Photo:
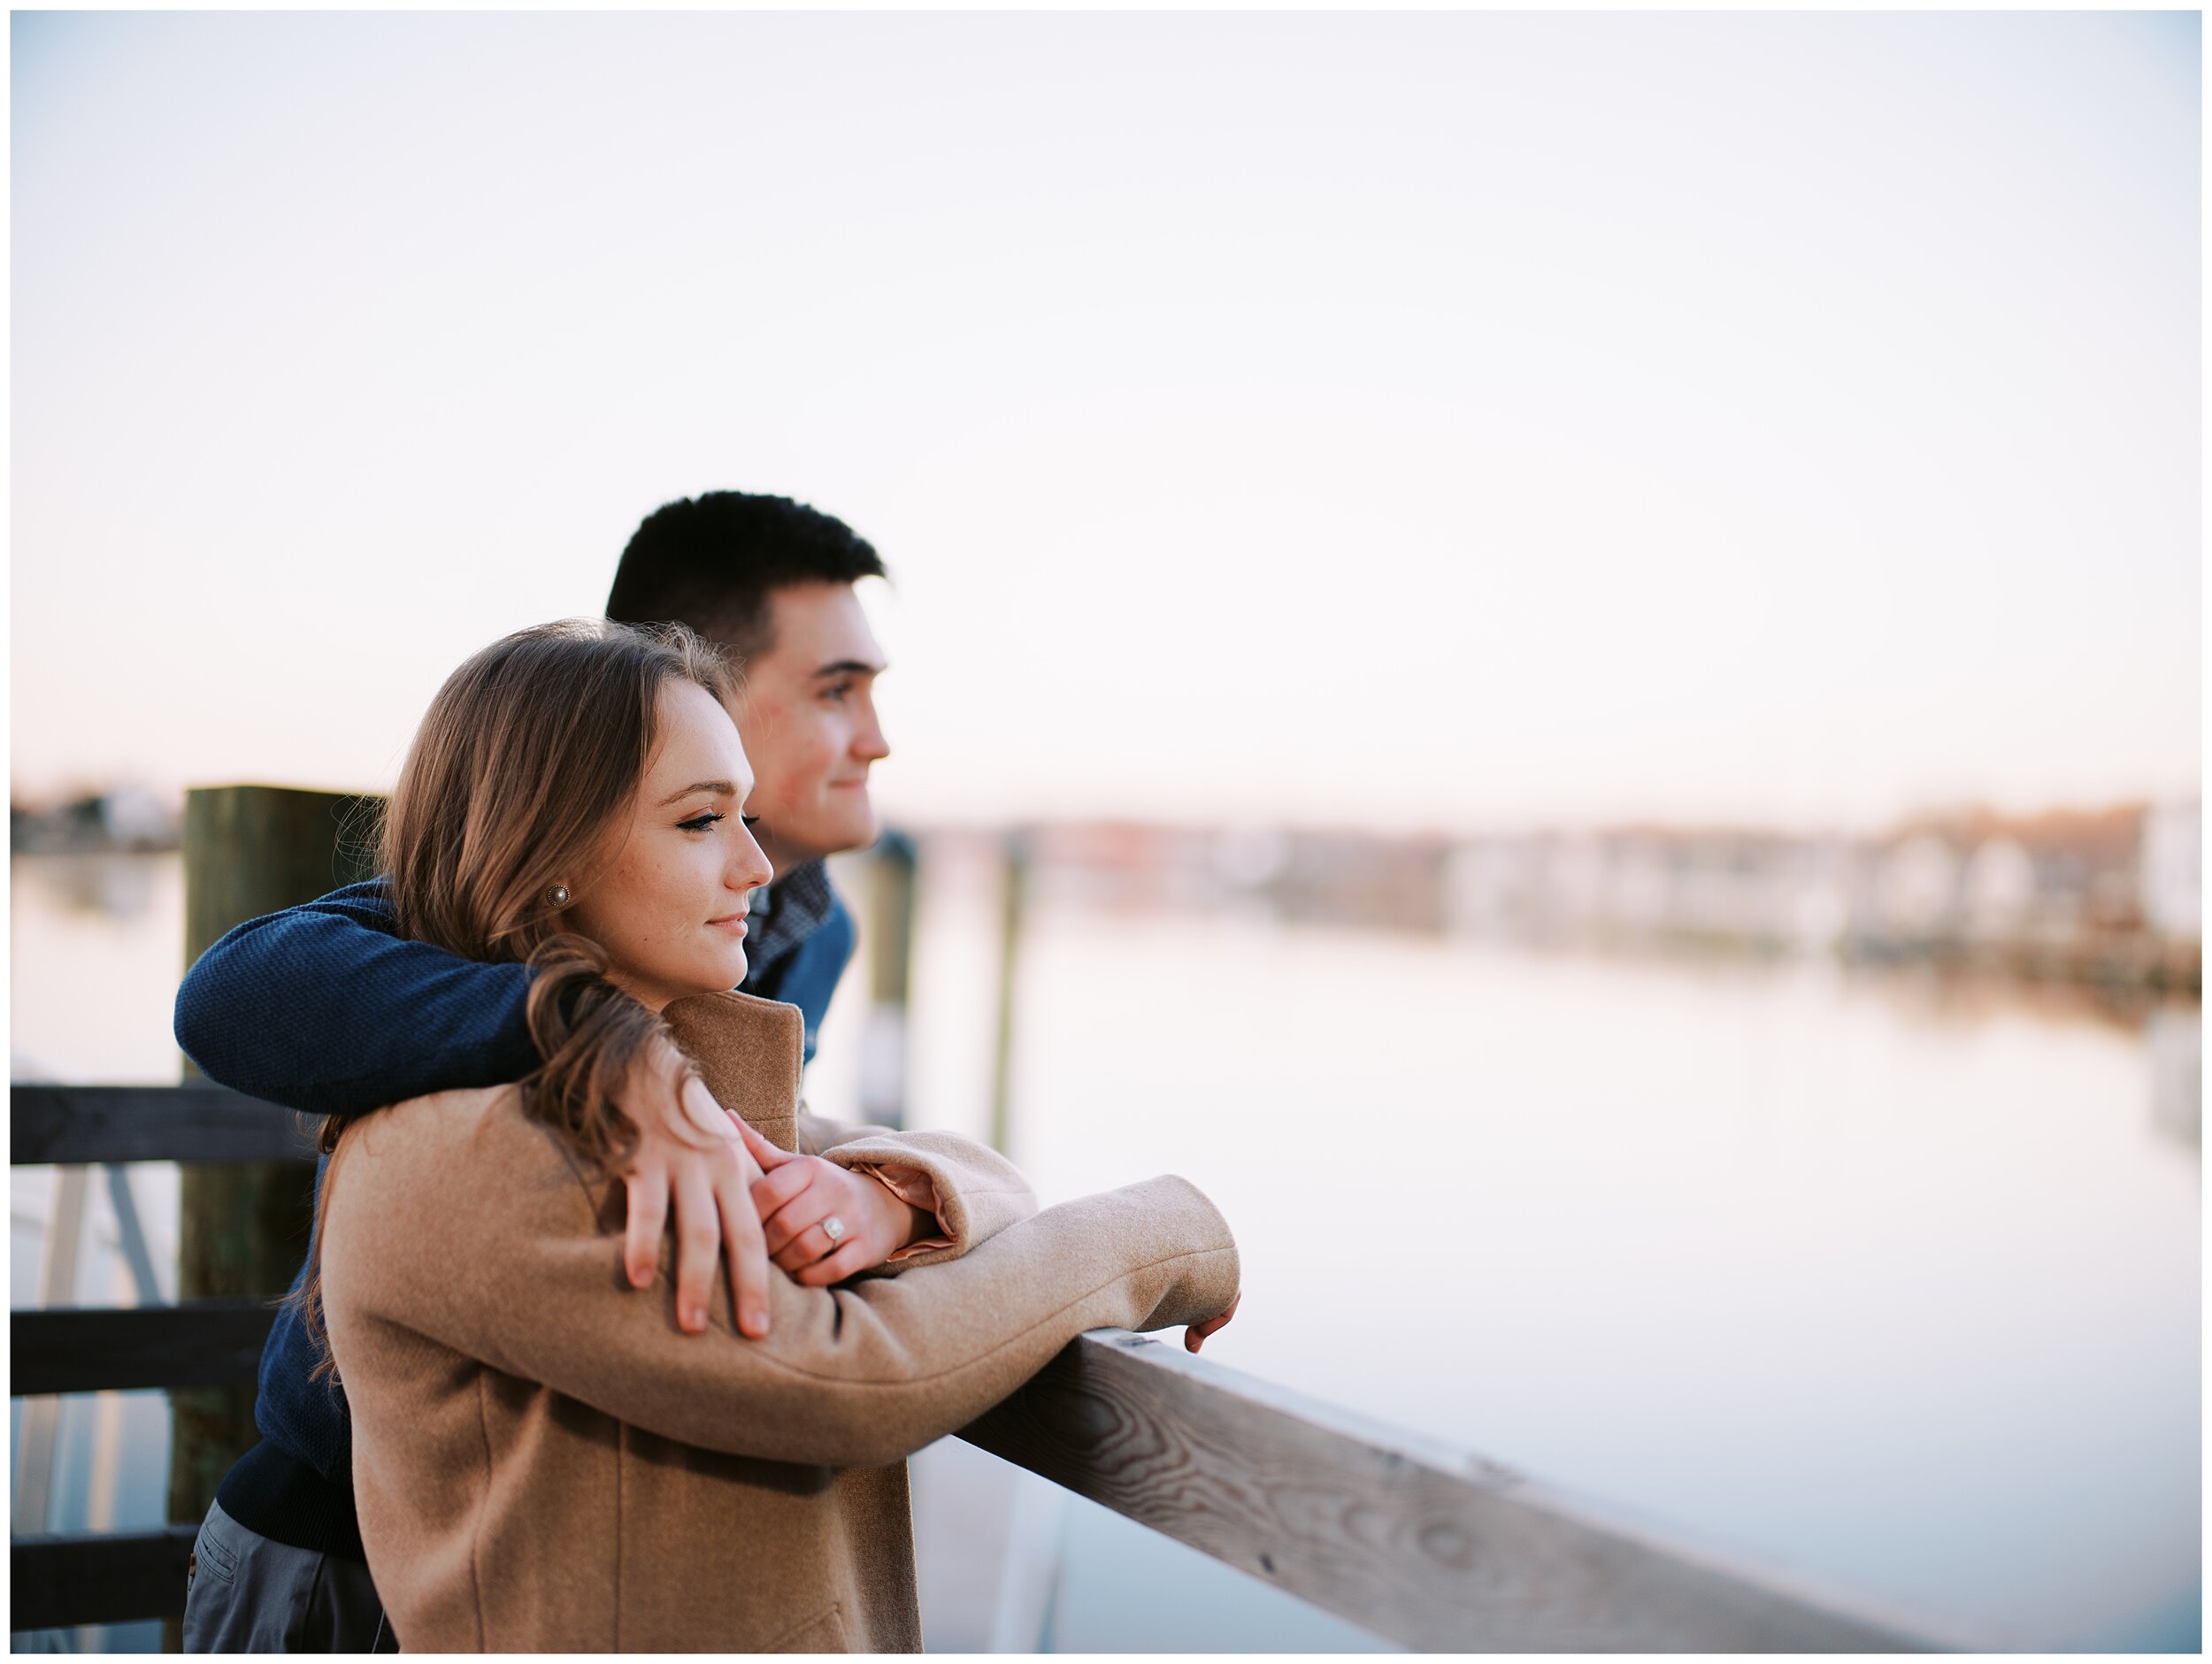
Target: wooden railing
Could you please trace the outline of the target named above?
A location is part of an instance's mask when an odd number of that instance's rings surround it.
[[[1015,1396],[961,1432],[967,1441],[1401,1645],[1426,1651],[1943,1651],[1966,1644],[1858,1601],[1693,1549],[1479,1458],[1318,1402],[1133,1334],[1110,1329],[1081,1336]],[[296,1116],[219,1087],[70,1087],[18,1084],[12,1088],[13,1164],[307,1161],[312,1148]],[[268,1301],[212,1300],[142,1308],[12,1311],[12,1395],[195,1385],[251,1385],[274,1307]],[[17,1630],[174,1616],[181,1612],[194,1524],[131,1534],[13,1537],[12,1627]]]
[[[211,1085],[134,1087],[65,1086],[15,1083],[10,1090],[11,1164],[68,1166],[162,1161],[197,1163],[312,1162],[312,1140],[297,1116],[259,1100]],[[125,1308],[51,1308],[12,1310],[10,1390],[12,1397],[110,1390],[252,1385],[274,1312],[273,1301],[233,1298]],[[196,1522],[131,1533],[12,1536],[10,1621],[15,1632],[83,1624],[109,1624],[179,1616],[183,1608],[188,1564],[197,1526]]]

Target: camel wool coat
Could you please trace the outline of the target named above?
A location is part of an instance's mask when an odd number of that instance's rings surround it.
[[[783,1148],[815,1146],[839,1164],[893,1163],[927,1173],[954,1246],[830,1289],[803,1288],[772,1269],[772,1334],[757,1341],[734,1334],[724,1300],[703,1336],[677,1330],[668,1255],[655,1289],[631,1290],[621,1267],[622,1185],[585,1169],[551,1133],[526,1118],[515,1087],[442,1093],[395,1106],[349,1129],[327,1170],[320,1260],[326,1327],[352,1415],[354,1481],[368,1563],[402,1648],[411,1651],[919,1651],[921,1642],[904,1458],[1002,1399],[1081,1330],[1108,1324],[1146,1330],[1201,1321],[1223,1310],[1238,1292],[1239,1256],[1220,1214],[1186,1180],[1164,1177],[1039,1212],[1021,1176],[995,1153],[948,1135],[841,1128],[800,1112],[801,1017],[796,1008],[733,993],[680,1001],[666,1016],[712,1092]]]

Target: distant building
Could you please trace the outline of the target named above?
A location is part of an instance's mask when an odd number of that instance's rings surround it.
[[[125,784],[104,793],[83,795],[43,810],[33,810],[11,803],[11,847],[13,853],[44,854],[163,851],[179,847],[181,827],[180,803],[163,799],[139,786]]]
[[[115,847],[121,848],[156,848],[174,847],[181,832],[178,809],[142,786],[125,785],[111,789],[99,800],[100,820],[107,835]]]
[[[1457,838],[1246,825],[1196,831],[1103,823],[1035,830],[1041,871],[1059,889],[1073,882],[1087,897],[1131,904],[1261,907],[1285,919],[1432,931],[1518,942],[1832,955],[1851,962],[1927,962],[1985,972],[2186,989],[2199,985],[2200,808],[2193,801],[2151,809],[2139,803],[2014,816],[1980,806],[1922,817],[1876,836],[1639,824],[1599,831],[1524,831]]]
[[[1951,923],[1958,902],[1960,861],[1947,840],[1933,832],[1917,832],[1882,856],[1876,879],[1875,903],[1878,923],[1888,931],[1904,938],[1926,938],[1941,934]]]
[[[1647,933],[1660,932],[1670,924],[1672,916],[1674,874],[1671,853],[1656,837],[1642,836],[1625,838],[1616,844],[1608,876],[1607,910],[1609,919],[1630,931]]]
[[[1601,919],[1606,869],[1605,850],[1597,838],[1582,832],[1555,835],[1545,840],[1541,884],[1548,911],[1562,923],[1576,928],[1586,928]]]
[[[2032,856],[2016,839],[2001,833],[1985,840],[1967,861],[1963,888],[1964,924],[1969,935],[1987,939],[2008,939],[2021,935],[2034,914],[2038,889],[2036,866]]]
[[[1479,935],[1498,931],[1524,918],[1532,901],[1536,867],[1528,847],[1517,840],[1488,840],[1459,846],[1449,854],[1446,871],[1448,916],[1455,927]]]
[[[2200,801],[2155,806],[2147,812],[2143,822],[2140,862],[2140,894],[2143,916],[2155,934],[2170,939],[2200,940],[2201,932],[2200,872],[2201,855]]]
[[[1781,909],[1784,939],[1803,953],[1833,952],[1846,939],[1851,914],[1851,886],[1855,865],[1850,850],[1839,840],[1809,842],[1803,846],[1791,871]]]

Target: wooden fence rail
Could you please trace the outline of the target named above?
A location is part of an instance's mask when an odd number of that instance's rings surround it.
[[[274,1315],[273,1302],[249,1298],[227,1298],[134,1308],[50,1308],[11,1312],[11,1396],[196,1386],[255,1386],[258,1361]]]
[[[198,1526],[174,1525],[136,1533],[15,1537],[12,1542],[10,1598],[12,1627],[16,1632],[89,1624],[121,1623],[177,1616],[181,1613],[189,1559]]]
[[[1124,1331],[1106,1329],[1080,1337],[1014,1396],[960,1433],[965,1440],[1397,1643],[1420,1650],[1824,1652],[1947,1650],[1976,1644],[1839,1593],[1715,1555],[1471,1455]],[[129,1310],[19,1310],[12,1314],[12,1395],[136,1387],[250,1384],[274,1305],[252,1300],[211,1300]],[[13,1163],[308,1160],[312,1152],[297,1116],[219,1087],[95,1088],[14,1085]],[[192,1525],[129,1535],[15,1537],[11,1555],[14,1629],[173,1616],[181,1611]]]
[[[1546,1652],[1879,1652],[1952,1650],[1961,1644],[1842,1596],[1683,1546],[1494,1463],[1126,1331],[1103,1329],[1081,1337],[1014,1396],[960,1433],[964,1439],[1389,1639],[1417,1650]]]
[[[314,1161],[313,1134],[304,1118],[228,1088],[205,1084],[164,1086],[83,1086],[15,1083],[9,1091],[12,1165],[117,1163],[165,1161],[205,1164]]]

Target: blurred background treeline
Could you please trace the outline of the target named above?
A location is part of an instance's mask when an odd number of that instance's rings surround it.
[[[1530,945],[1597,945],[1622,950],[1832,955],[1852,964],[1912,963],[2084,985],[2124,1005],[2131,993],[2200,992],[2201,807],[2192,800],[2009,815],[1985,806],[1919,815],[1876,835],[1654,825],[1471,834],[1388,834],[1361,828],[1171,825],[1079,820],[1021,827],[1025,849],[1102,903],[1173,907],[1256,898],[1288,919],[1461,934]],[[11,802],[12,855],[158,854],[179,847],[182,807],[144,786],[125,786],[42,807]]]

